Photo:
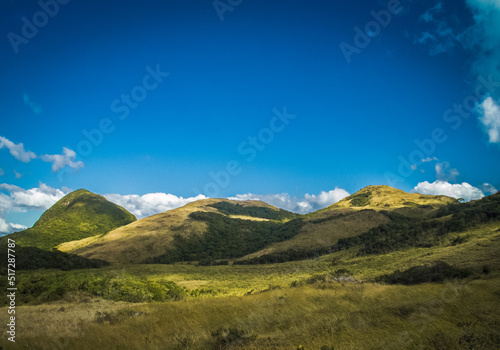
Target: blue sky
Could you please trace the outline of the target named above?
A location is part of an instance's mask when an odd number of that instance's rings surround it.
[[[142,217],[206,196],[265,200],[290,210],[305,212],[323,207],[367,185],[386,184],[408,191],[475,199],[495,191],[500,185],[500,112],[498,107],[500,100],[500,0],[436,1],[260,1],[230,0],[210,1],[107,1],[9,1],[1,4],[0,77],[0,231],[9,232],[32,224],[42,212],[68,191],[83,188],[104,195]]]

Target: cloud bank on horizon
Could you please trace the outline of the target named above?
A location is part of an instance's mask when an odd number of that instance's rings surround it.
[[[11,212],[44,211],[48,209],[72,190],[68,188],[57,189],[40,182],[38,188],[25,189],[9,184],[0,184],[0,234],[7,234],[26,229],[26,225],[8,222],[5,217]],[[323,191],[316,195],[306,194],[302,199],[287,193],[271,194],[239,194],[226,198],[232,200],[260,200],[279,208],[298,213],[304,214],[324,208],[345,198],[351,194],[343,189],[338,187],[329,191]],[[139,219],[174,209],[195,201],[208,198],[202,194],[186,198],[167,193],[158,192],[139,195],[103,194],[106,199],[125,208]],[[497,189],[490,184],[486,183],[479,188],[466,183],[454,184],[440,180],[430,183],[426,181],[415,186],[412,192],[430,195],[445,195],[455,198],[461,198],[468,201],[482,198],[486,195],[496,193]]]

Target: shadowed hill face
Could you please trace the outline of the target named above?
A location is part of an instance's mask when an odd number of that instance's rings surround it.
[[[114,263],[141,263],[148,259],[160,256],[173,247],[175,237],[190,238],[200,238],[200,245],[211,224],[210,218],[200,219],[198,213],[207,213],[225,217],[224,221],[234,228],[239,222],[243,233],[246,229],[250,234],[262,231],[263,227],[272,226],[279,226],[278,221],[284,221],[298,217],[296,214],[282,210],[260,201],[234,201],[222,199],[206,199],[189,203],[182,207],[148,217],[116,229],[101,237],[92,237],[82,240],[64,243],[58,247],[61,251],[74,253],[82,256],[102,259]]]
[[[123,208],[115,204],[110,202],[102,196],[95,194],[83,189],[80,189],[65,196],[44,213],[32,228],[7,236],[16,240],[16,242],[22,246],[31,246],[45,249],[49,249],[54,247],[61,243],[98,235],[104,234],[116,228],[130,223],[136,220],[136,217]]]

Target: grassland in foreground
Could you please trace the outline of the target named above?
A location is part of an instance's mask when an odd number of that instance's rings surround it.
[[[66,278],[83,279],[87,276],[112,275],[121,279],[130,277],[152,282],[173,281],[189,290],[205,290],[210,292],[187,294],[185,299],[178,301],[143,303],[129,303],[106,300],[75,291],[66,291],[59,300],[37,305],[17,306],[18,327],[15,348],[3,336],[1,345],[8,349],[268,349],[297,349],[300,345],[305,349],[444,349],[498,349],[500,345],[500,255],[500,232],[498,223],[493,223],[449,237],[439,245],[431,248],[413,248],[380,255],[357,256],[355,248],[314,259],[280,264],[200,267],[186,264],[168,265],[135,265],[88,270],[23,272],[17,278],[44,278],[54,273],[63,284]],[[377,277],[414,266],[443,260],[453,266],[472,270],[473,277],[443,284],[421,284],[413,286],[385,285],[372,283]],[[340,275],[348,275],[359,282],[335,281]],[[7,308],[1,308],[2,320],[7,317]]]

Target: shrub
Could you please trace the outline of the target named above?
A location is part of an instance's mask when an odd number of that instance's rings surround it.
[[[377,279],[379,281],[391,284],[395,284],[412,285],[429,282],[434,282],[438,283],[443,282],[446,280],[458,278],[459,279],[465,278],[471,275],[471,271],[454,267],[445,262],[439,261],[433,265],[429,265],[415,266],[403,271],[398,270],[391,274],[382,276]]]
[[[30,303],[34,304],[59,300],[66,298],[70,299],[77,295],[79,299],[94,297],[101,297],[108,300],[132,302],[145,302],[175,300],[182,299],[188,295],[186,289],[170,281],[153,281],[128,275],[117,277],[106,275],[94,275],[86,273],[58,273],[30,274],[24,274],[18,280],[18,291],[16,301],[22,304]],[[0,302],[5,306],[7,299]]]
[[[366,206],[370,203],[369,198],[370,200],[370,193],[360,193],[362,194],[354,195],[352,196],[350,201],[351,205],[359,207]]]
[[[273,220],[282,221],[286,219],[294,219],[299,217],[300,215],[281,209],[277,210],[270,208],[266,207],[252,206],[244,206],[240,204],[235,204],[228,202],[223,201],[216,203],[210,205],[226,215],[241,215],[262,218]]]

